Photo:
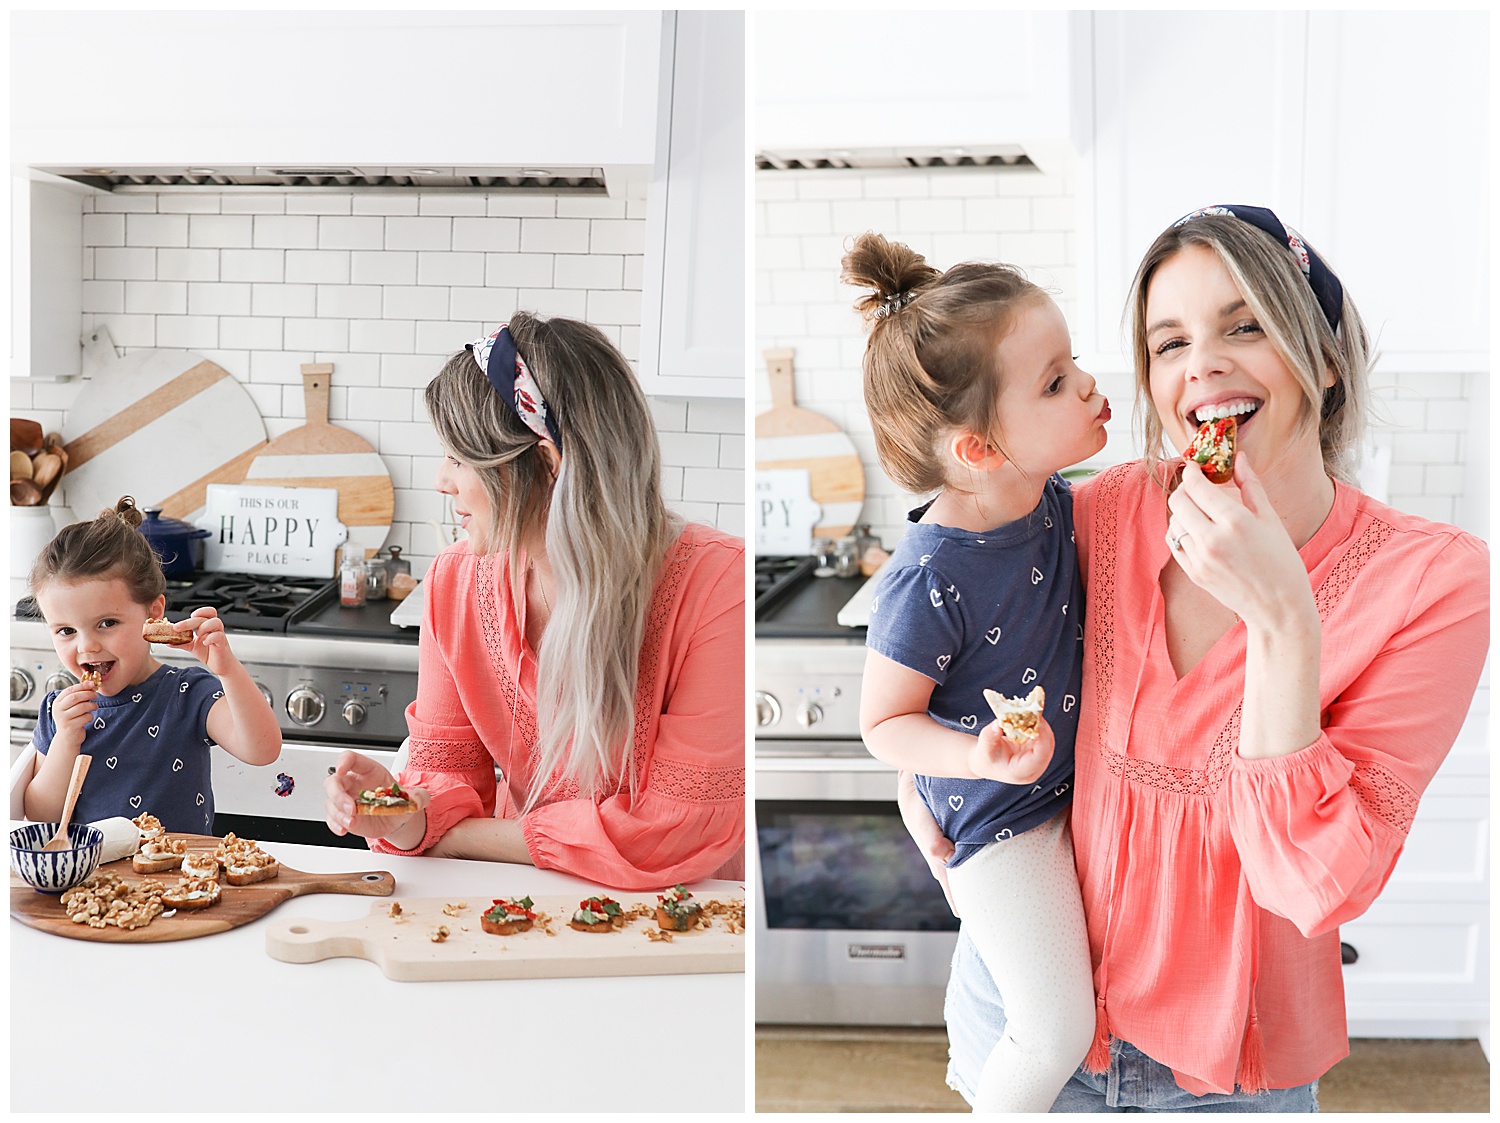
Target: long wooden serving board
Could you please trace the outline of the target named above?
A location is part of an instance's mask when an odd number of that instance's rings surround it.
[[[10,915],[30,927],[69,938],[108,943],[151,943],[189,939],[227,931],[262,917],[288,898],[310,893],[332,893],[387,897],[395,893],[394,875],[381,871],[335,874],[310,874],[281,865],[278,878],[242,887],[223,885],[220,902],[206,909],[194,911],[178,910],[173,916],[160,916],[144,927],[133,929],[95,928],[69,920],[58,895],[40,893],[12,873]],[[154,874],[135,874],[128,858],[99,867],[130,880],[153,880],[172,884],[181,874],[176,871]],[[174,838],[187,837],[189,853],[214,850],[220,840],[213,836],[172,834]]]
[[[491,906],[491,898],[397,898],[402,913],[392,918],[390,903],[375,904],[366,917],[350,920],[279,918],[266,929],[266,950],[273,958],[292,963],[309,963],[336,957],[362,958],[374,963],[394,981],[419,981],[583,977],[744,972],[745,935],[729,932],[722,917],[714,917],[710,929],[672,934],[671,942],[648,939],[647,931],[657,929],[653,920],[637,919],[610,933],[581,933],[566,926],[580,899],[577,895],[534,897],[534,910],[553,918],[551,936],[540,922],[529,931],[505,937],[484,933],[479,916]],[[636,903],[655,903],[655,894],[621,894],[616,898],[627,911]],[[698,894],[696,899],[744,902],[743,894]],[[442,942],[434,941],[433,934],[441,926],[449,930]]]

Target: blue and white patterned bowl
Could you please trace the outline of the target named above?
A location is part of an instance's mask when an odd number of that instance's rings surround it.
[[[96,827],[85,824],[70,824],[68,830],[70,848],[54,851],[42,851],[57,829],[58,823],[32,823],[10,831],[11,864],[14,871],[25,881],[41,892],[59,894],[87,879],[98,868],[104,841],[104,833]]]

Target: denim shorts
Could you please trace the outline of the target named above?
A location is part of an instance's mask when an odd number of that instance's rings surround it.
[[[1169,1069],[1127,1042],[1112,1040],[1109,1071],[1096,1075],[1077,1070],[1052,1105],[1051,1112],[1157,1111],[1302,1113],[1317,1112],[1317,1081],[1297,1087],[1250,1093],[1192,1095],[1179,1087]],[[974,945],[961,930],[953,959],[945,1005],[945,1017],[950,1041],[948,1083],[972,1104],[973,1091],[986,1058],[1004,1029],[1005,1019],[1002,1001]]]

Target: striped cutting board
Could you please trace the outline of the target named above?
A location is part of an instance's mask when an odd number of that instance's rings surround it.
[[[140,349],[118,358],[106,329],[101,327],[85,343],[90,379],[66,416],[62,428],[69,469],[63,481],[66,501],[77,519],[91,518],[126,494],[134,495],[141,507],[161,506],[166,516],[191,520],[203,507],[208,483],[238,483],[257,452],[266,446],[266,432],[255,402],[241,384],[223,368],[198,354],[179,350]]]
[[[757,469],[807,469],[810,474],[810,495],[823,508],[819,523],[811,531],[815,537],[837,537],[849,534],[857,521],[864,501],[864,469],[855,445],[836,423],[821,414],[794,405],[793,354],[791,348],[764,351],[774,408],[755,418],[755,453]]]
[[[394,511],[394,492],[387,466],[363,437],[328,422],[329,394],[333,363],[302,364],[306,424],[273,440],[254,457],[242,481],[248,485],[335,488],[339,491],[338,518],[349,530],[345,549],[358,547],[369,557],[386,542]]]

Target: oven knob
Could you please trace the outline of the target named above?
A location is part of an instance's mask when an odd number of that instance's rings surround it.
[[[758,727],[767,728],[776,725],[781,717],[781,708],[775,696],[765,692],[755,691],[756,718]]]
[[[798,707],[796,718],[799,724],[806,728],[810,728],[822,721],[823,717],[823,710],[817,703],[805,702]]]
[[[307,686],[299,686],[289,694],[286,704],[287,714],[297,723],[304,726],[316,725],[323,717],[326,711],[325,699],[321,693]]]
[[[34,680],[27,672],[19,668],[13,668],[11,672],[10,699],[12,703],[24,701],[31,696],[35,688]]]
[[[67,671],[59,670],[50,675],[44,682],[44,688],[47,692],[62,690],[77,683],[79,679]]]
[[[364,721],[367,715],[367,709],[364,704],[356,700],[350,700],[344,704],[341,715],[350,726],[358,726]]]

